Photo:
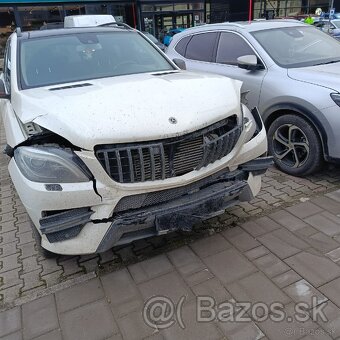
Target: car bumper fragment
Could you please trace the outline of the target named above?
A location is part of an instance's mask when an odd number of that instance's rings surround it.
[[[46,235],[46,236],[50,243],[59,242],[71,238],[76,237],[80,232],[85,225],[92,220],[90,218],[93,212],[88,208],[80,208],[78,209],[73,209],[60,212],[44,217],[39,220],[41,233]]]
[[[252,172],[254,176],[255,175],[260,175],[264,174],[269,167],[273,165],[273,158],[274,157],[270,156],[268,157],[264,157],[258,158],[248,162],[241,165],[240,168],[245,171]]]
[[[207,184],[202,188],[192,193],[162,204],[117,214],[114,218],[112,223],[106,234],[97,249],[97,252],[103,252],[117,245],[128,243],[136,239],[157,235],[165,234],[177,230],[190,231],[195,223],[219,215],[227,208],[241,201],[251,199],[251,189],[247,179],[252,175],[246,171],[241,171],[242,175],[240,177],[240,171],[236,170],[237,176],[234,181],[221,177],[219,181],[213,180],[213,183]],[[265,168],[266,164],[269,166],[271,163],[267,161],[262,164],[261,172]]]

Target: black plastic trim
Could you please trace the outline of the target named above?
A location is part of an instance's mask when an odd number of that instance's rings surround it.
[[[76,226],[83,225],[91,221],[90,216],[94,213],[88,208],[80,208],[78,209],[73,209],[61,212],[41,218],[39,221],[42,234],[47,234],[52,233],[71,228]]]
[[[111,248],[116,245],[122,244],[132,241],[129,237],[125,238],[124,235],[132,235],[138,231],[138,238],[150,236],[150,231],[153,230],[153,235],[158,235],[178,230],[191,230],[194,223],[217,215],[229,207],[242,200],[242,194],[248,195],[249,187],[246,179],[239,180],[233,181],[223,181],[216,183],[216,180],[211,184],[193,193],[171,201],[155,206],[133,210],[113,216],[111,225],[103,239],[98,247],[96,252],[103,252]],[[248,172],[240,171],[244,174],[244,178],[248,178]],[[143,230],[146,234],[144,236]]]
[[[268,168],[274,164],[273,157],[269,156],[268,157],[264,157],[258,158],[246,163],[241,165],[240,168],[245,171],[251,172],[254,175],[261,175],[265,173]]]

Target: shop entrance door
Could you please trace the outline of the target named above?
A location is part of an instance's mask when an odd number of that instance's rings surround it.
[[[188,28],[193,26],[193,12],[185,13],[177,14],[171,13],[163,14],[165,13],[155,15],[155,35],[161,42],[168,31],[172,29],[177,28]]]
[[[193,13],[188,13],[186,14],[175,15],[174,17],[175,21],[175,27],[180,28],[189,28],[193,26]]]

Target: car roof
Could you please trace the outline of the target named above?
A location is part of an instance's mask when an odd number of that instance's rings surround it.
[[[306,26],[306,24],[300,21],[291,19],[278,19],[274,20],[255,20],[250,22],[246,21],[234,22],[228,22],[213,24],[208,24],[195,27],[184,30],[187,32],[198,30],[204,30],[208,28],[213,29],[221,29],[236,28],[242,30],[248,31],[249,32],[263,30],[287,27]]]
[[[135,32],[136,30],[132,29],[110,26],[106,26],[104,27],[96,27],[74,28],[64,28],[54,29],[42,30],[26,31],[17,33],[18,38],[22,39],[26,39],[47,37],[72,34],[89,33],[115,32],[121,32],[126,31],[131,32]]]

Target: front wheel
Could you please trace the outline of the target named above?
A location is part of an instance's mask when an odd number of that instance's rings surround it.
[[[268,131],[268,148],[270,153],[274,158],[275,163],[278,168],[290,175],[297,176],[305,176],[316,172],[323,165],[323,155],[321,142],[317,132],[313,126],[308,121],[301,117],[293,114],[288,114],[279,117],[272,123]]]

